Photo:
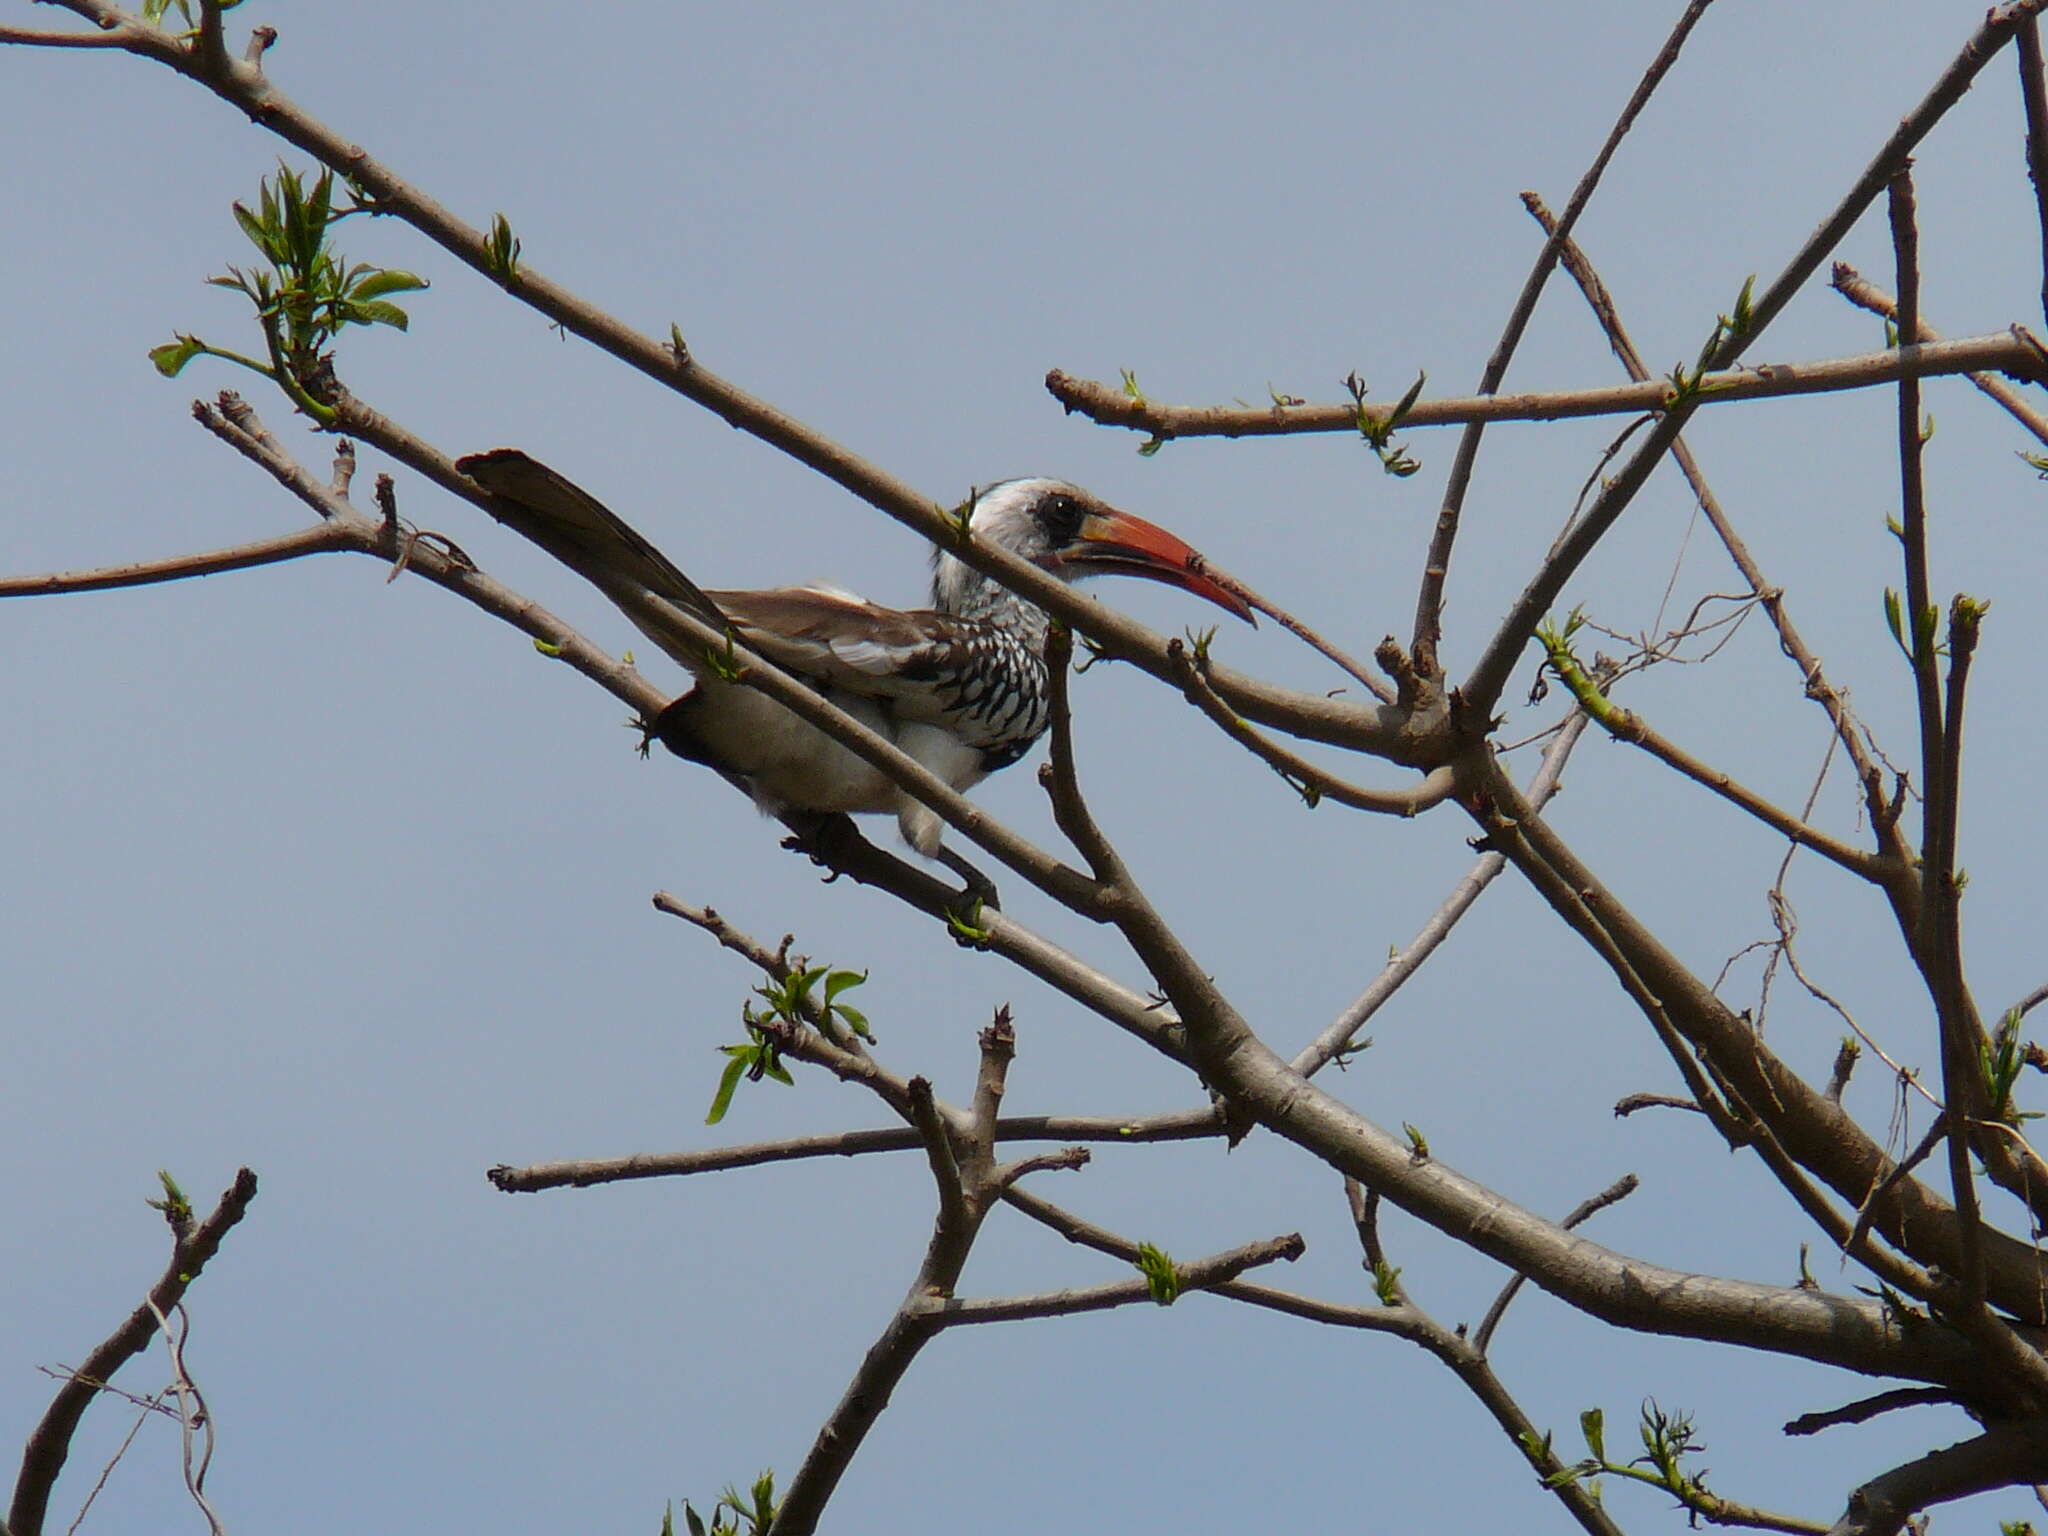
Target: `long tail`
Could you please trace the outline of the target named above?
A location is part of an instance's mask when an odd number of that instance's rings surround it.
[[[729,622],[716,603],[642,535],[586,491],[520,449],[501,448],[460,458],[455,467],[494,496],[493,513],[499,520],[562,561],[616,600],[621,590],[650,592],[687,610],[715,628],[725,631]]]

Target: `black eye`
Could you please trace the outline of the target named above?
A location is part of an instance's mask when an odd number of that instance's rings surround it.
[[[1081,503],[1069,493],[1052,493],[1041,504],[1041,517],[1048,534],[1062,542],[1071,540],[1078,535],[1086,513]]]

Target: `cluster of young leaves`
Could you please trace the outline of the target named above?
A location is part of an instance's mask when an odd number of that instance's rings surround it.
[[[1375,1294],[1382,1306],[1392,1308],[1403,1304],[1398,1280],[1403,1270],[1382,1258],[1372,1262],[1371,1269]]]
[[[2029,1051],[2020,1038],[2021,1011],[2016,1007],[2007,1012],[1987,1043],[1980,1049],[1980,1061],[1990,1113],[2005,1124],[2017,1126],[2028,1120],[2042,1118],[2041,1112],[2017,1111],[2012,1102],[2012,1095],[2022,1069],[2029,1064]]]
[[[1356,425],[1362,437],[1378,458],[1385,472],[1399,478],[1408,478],[1421,470],[1421,462],[1408,454],[1404,445],[1393,442],[1393,435],[1419,398],[1426,383],[1426,373],[1419,373],[1416,381],[1384,417],[1365,404],[1369,386],[1354,369],[1343,382],[1354,403]]]
[[[264,336],[267,364],[181,333],[148,355],[161,374],[175,378],[195,356],[213,356],[250,368],[284,387],[300,407],[319,418],[325,409],[307,398],[302,382],[323,352],[346,327],[382,325],[407,330],[410,317],[390,296],[426,289],[426,280],[410,272],[345,261],[330,245],[330,231],[337,222],[366,208],[360,201],[336,208],[333,173],[324,171],[311,182],[282,164],[275,179],[264,178],[255,210],[239,202],[232,207],[237,223],[263,261],[247,270],[233,265],[207,282],[241,292],[250,300]]]
[[[1140,1242],[1136,1266],[1146,1282],[1150,1297],[1159,1307],[1171,1306],[1180,1294],[1180,1281],[1174,1261],[1166,1251],[1148,1242]]]
[[[757,1010],[751,1001],[743,1005],[742,1020],[748,1033],[746,1041],[717,1048],[730,1059],[722,1073],[705,1124],[718,1124],[728,1111],[740,1082],[771,1079],[789,1086],[794,1082],[781,1058],[786,1029],[813,1027],[829,1030],[839,1023],[864,1041],[875,1040],[864,1013],[841,1000],[843,994],[867,980],[866,972],[799,966],[783,977],[753,989],[766,1006]],[[822,981],[822,995],[812,996]]]
[[[514,233],[504,213],[494,213],[491,229],[486,239],[485,256],[488,269],[501,283],[510,282],[517,274],[522,252],[522,243]],[[687,350],[677,329],[672,324],[672,340],[680,356],[687,357]]]
[[[1548,1488],[1582,1483],[1596,1501],[1602,1494],[1598,1478],[1609,1474],[1663,1489],[1696,1515],[1711,1516],[1723,1507],[1720,1497],[1707,1491],[1704,1469],[1692,1474],[1682,1466],[1685,1456],[1703,1451],[1690,1414],[1663,1411],[1652,1399],[1643,1404],[1638,1432],[1645,1453],[1623,1464],[1608,1457],[1604,1440],[1604,1412],[1597,1407],[1583,1411],[1579,1420],[1589,1455],[1550,1474],[1543,1480]],[[1524,1450],[1533,1457],[1550,1452],[1550,1438],[1524,1437]]]
[[[1714,326],[1690,369],[1681,363],[1667,376],[1672,388],[1665,397],[1664,408],[1670,410],[1689,403],[1711,391],[1704,379],[1716,355],[1727,341],[1745,339],[1754,327],[1753,294],[1755,274],[1749,274],[1742,286],[1732,312],[1718,315]]]
[[[1911,665],[1917,665],[1940,654],[1943,648],[1936,643],[1940,614],[1936,605],[1926,605],[1913,616],[1912,644],[1908,645],[1904,631],[1903,599],[1899,590],[1888,586],[1884,591],[1884,609],[1887,626],[1899,649]]]
[[[145,1202],[151,1208],[164,1214],[169,1224],[176,1230],[190,1225],[194,1213],[189,1199],[167,1170],[159,1169],[157,1175],[164,1193],[163,1200],[150,1199]]]
[[[729,1484],[712,1510],[710,1524],[685,1500],[685,1524],[688,1536],[764,1536],[772,1524],[779,1506],[774,1497],[774,1473],[770,1470],[760,1474],[750,1488],[748,1498],[744,1498]],[[676,1536],[672,1506],[665,1510],[661,1536]]]

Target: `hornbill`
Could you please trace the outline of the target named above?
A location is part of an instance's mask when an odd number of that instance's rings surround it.
[[[931,608],[905,611],[878,606],[844,590],[822,585],[746,591],[701,590],[643,537],[581,488],[518,449],[498,449],[458,459],[456,467],[493,496],[492,513],[612,596],[652,594],[689,612],[807,683],[959,791],[1023,757],[1049,725],[1046,612],[941,549],[934,551]],[[727,680],[701,647],[626,607],[638,628],[696,675],[696,687],[662,711],[652,733],[678,754],[708,764],[743,782],[764,811],[894,813],[907,843],[974,879],[973,871],[940,847],[942,821],[871,765],[755,688]],[[1204,573],[1201,557],[1178,538],[1060,479],[1007,480],[977,493],[969,517],[969,532],[1070,582],[1098,574],[1140,575],[1178,586],[1254,623],[1253,610],[1235,591]]]

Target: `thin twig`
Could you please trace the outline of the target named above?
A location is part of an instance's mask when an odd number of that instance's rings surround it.
[[[2025,147],[2026,163],[2035,198],[2042,250],[2042,300],[2044,317],[2048,317],[2048,89],[2044,89],[2044,68],[2043,51],[2036,18],[2030,15],[2022,19],[2016,35],[2016,52],[2026,126]]]
[[[1854,874],[1881,886],[1891,876],[1894,866],[1883,857],[1855,847],[1816,828],[1683,749],[1649,725],[1636,712],[1612,704],[1594,678],[1561,645],[1551,652],[1550,669],[1563,681],[1583,708],[1614,738],[1635,745],[1670,768],[1729,802],[1795,843],[1809,849]]]
[[[2019,0],[1994,9],[1916,108],[1906,115],[1843,199],[1752,304],[1747,330],[1725,333],[1703,360],[1703,375],[1728,367],[1770,324],[1882,192],[1922,138],[1961,99],[1975,77],[2024,17],[2048,5],[2048,0]],[[1665,406],[1663,415],[1589,508],[1562,546],[1545,562],[1503,619],[1462,688],[1466,706],[1476,718],[1490,714],[1536,627],[1575,572],[1623,513],[1699,404],[1716,396],[1689,390]],[[1939,349],[1918,346],[1898,349],[1895,364],[1900,376],[1917,376],[1928,353]],[[2038,362],[2025,371],[2037,376]],[[2007,338],[2024,351],[2018,338]]]
[[[1896,1388],[1849,1403],[1835,1409],[1801,1414],[1783,1425],[1783,1433],[1789,1436],[1809,1436],[1827,1428],[1866,1422],[1884,1413],[1910,1407],[1955,1402],[1955,1394],[1943,1388]]]
[[[1560,250],[1590,200],[1616,150],[1677,58],[1686,40],[1711,0],[1692,0],[1639,81],[1599,151],[1573,191],[1557,228],[1547,236],[1484,370],[1476,394],[1489,397],[1498,389],[1556,263]],[[1440,639],[1444,589],[1459,522],[1484,428],[1483,422],[1473,422],[1461,433],[1423,570],[1410,649],[1425,674],[1439,675],[1436,653]]]
[[[117,23],[104,30],[93,33],[71,33],[0,25],[0,44],[63,49],[131,49],[133,39],[124,25]]]
[[[1312,808],[1324,799],[1369,812],[1407,817],[1419,814],[1448,798],[1455,788],[1455,776],[1447,766],[1433,769],[1418,783],[1402,790],[1379,790],[1356,785],[1325,770],[1256,730],[1230,708],[1210,682],[1207,668],[1178,637],[1168,643],[1168,654],[1184,696],[1230,737],[1274,769]]]
[[[93,1487],[88,1493],[77,1515],[66,1529],[66,1536],[74,1536],[117,1466],[133,1443],[143,1424],[155,1413],[165,1411],[160,1395],[157,1399],[142,1400],[142,1407],[128,1433],[103,1468]]]
[[[501,1192],[525,1193],[651,1178],[678,1177],[799,1160],[915,1150],[923,1144],[915,1131],[903,1126],[850,1131],[697,1151],[490,1168],[488,1178]],[[1226,1126],[1213,1106],[1169,1114],[1122,1120],[1110,1117],[1048,1116],[1005,1117],[996,1121],[995,1138],[998,1142],[1031,1141],[1090,1142],[1133,1145],[1223,1137]]]
[[[1487,852],[1480,857],[1434,914],[1356,999],[1291,1060],[1290,1066],[1306,1078],[1314,1075],[1342,1053],[1357,1034],[1444,941],[1481,894],[1505,867],[1505,857],[1497,852]],[[1561,783],[1563,769],[1587,724],[1585,713],[1575,710],[1563,723],[1544,755],[1527,791],[1531,804],[1540,808],[1548,802]]]
[[[2048,443],[2048,419],[2000,376],[1987,372],[1975,372],[1964,375],[1971,384],[2006,411],[2041,442]],[[1898,302],[1891,295],[1865,277],[1847,262],[1836,261],[1831,268],[1830,286],[1860,308],[1896,323]],[[1944,338],[1922,318],[1914,336],[1907,338],[1924,344],[1939,342]]]
[[[1638,1188],[1640,1181],[1635,1174],[1627,1174],[1602,1191],[1582,1202],[1565,1217],[1560,1225],[1567,1230],[1577,1227],[1594,1215],[1626,1198]],[[1507,1309],[1526,1280],[1526,1276],[1516,1273],[1505,1283],[1488,1310],[1473,1337],[1473,1345],[1482,1356],[1489,1353],[1491,1340]]]
[[[1707,406],[1887,386],[1903,375],[1930,377],[1986,370],[2036,380],[2043,372],[2039,355],[2026,342],[2006,332],[1922,346],[1903,357],[1894,350],[1810,361],[1709,368],[1702,377],[1701,404]],[[1361,409],[1351,401],[1310,404],[1281,411],[1239,407],[1171,406],[1150,399],[1134,400],[1119,386],[1073,378],[1055,369],[1047,378],[1047,389],[1069,409],[1102,424],[1168,437],[1245,437],[1358,432]],[[1512,422],[1540,422],[1612,415],[1633,416],[1660,411],[1668,405],[1674,387],[1665,379],[1635,384],[1418,400],[1399,420],[1402,429]]]
[[[1844,1251],[1853,1251],[1859,1247],[1868,1231],[1874,1210],[1942,1143],[1949,1130],[1950,1123],[1947,1110],[1937,1114],[1919,1143],[1907,1156],[1890,1169],[1858,1207],[1854,1225],[1841,1245]]]
[[[1271,618],[1283,628],[1326,657],[1363,686],[1383,704],[1394,704],[1397,699],[1392,688],[1295,616],[1275,605],[1240,579],[1209,562],[1204,562],[1199,569],[1211,580],[1234,594],[1255,610]]]
[[[1639,1092],[1626,1095],[1616,1101],[1612,1112],[1616,1118],[1625,1118],[1647,1109],[1662,1108],[1706,1115],[1707,1111],[1701,1104],[1689,1098],[1649,1092]]]
[[[0,598],[52,595],[126,588],[257,567],[313,555],[346,550],[354,547],[343,532],[327,522],[288,534],[211,551],[79,571],[0,577]]]
[[[1692,450],[1682,436],[1673,440],[1672,454],[1693,493],[1700,510],[1771,621],[1784,651],[1799,667],[1806,694],[1820,704],[1854,766],[1859,784],[1868,783],[1875,769],[1870,752],[1858,735],[1844,695],[1827,680],[1819,657],[1806,645],[1785,607],[1782,590],[1769,582],[1712,490]],[[1574,241],[1565,241],[1560,257],[1578,284],[1617,357],[1633,380],[1650,379],[1650,370],[1626,330],[1614,300],[1583,250]],[[1895,859],[1904,861],[1906,850],[1894,824],[1878,827],[1882,847]],[[1555,221],[1539,198],[1525,198],[1527,209],[1548,230]]]
[[[1148,1280],[1139,1279],[1019,1297],[932,1299],[919,1308],[919,1315],[941,1328],[975,1324],[1075,1315],[1152,1301]],[[1298,1233],[1257,1242],[1199,1260],[1175,1262],[1174,1271],[1180,1292],[1209,1291],[1237,1278],[1247,1270],[1283,1260],[1294,1261],[1305,1251],[1305,1242]]]

